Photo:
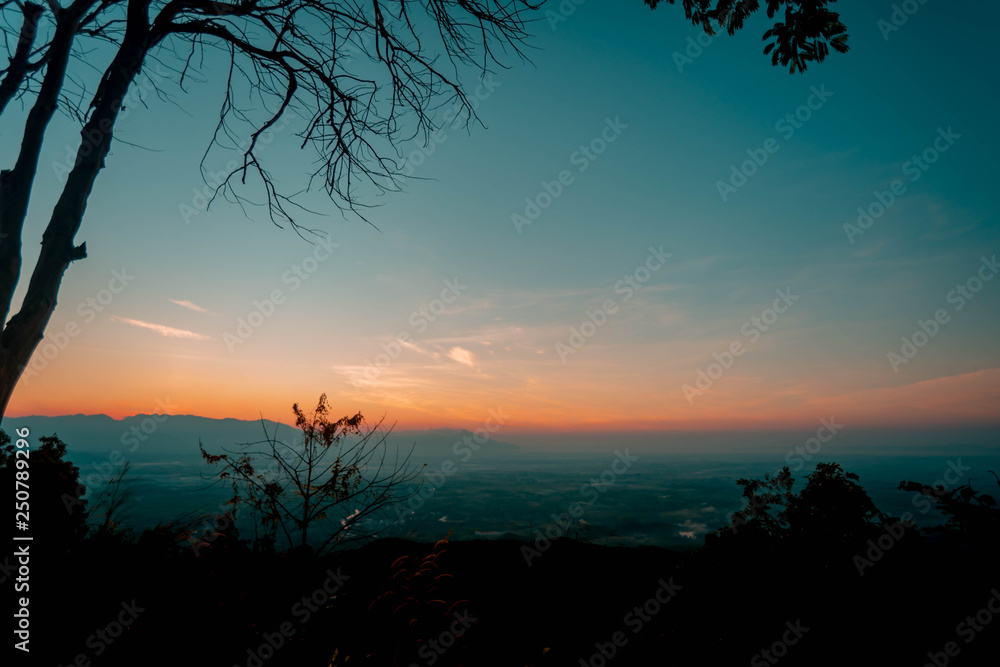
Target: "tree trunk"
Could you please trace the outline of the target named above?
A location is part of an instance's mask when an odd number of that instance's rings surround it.
[[[0,324],[6,319],[22,268],[21,246],[22,232],[45,132],[55,112],[59,93],[62,87],[79,19],[86,7],[80,3],[61,15],[47,53],[46,72],[34,104],[29,112],[19,153],[14,168],[0,172]],[[0,331],[0,421],[4,415],[13,390],[41,337],[51,312],[46,313],[36,304],[29,304],[26,298],[20,325],[11,330],[15,317]],[[25,24],[19,40],[18,50],[31,48],[36,30],[27,27],[28,22],[37,22],[39,13],[25,5]],[[9,84],[4,91],[5,95],[19,88],[25,74],[26,56],[20,61],[20,73],[9,72],[3,84]],[[11,67],[19,60],[16,54]]]
[[[149,45],[148,2],[129,2],[126,32],[120,47],[97,89],[91,106],[93,112],[81,131],[81,142],[75,165],[70,172],[42,238],[42,248],[30,280],[20,311],[7,322],[0,337],[0,421],[2,419],[13,391],[43,334],[57,303],[57,293],[69,263],[86,257],[86,244],[75,245],[74,240],[83,218],[89,196],[111,146],[114,125],[129,87],[140,70]],[[20,220],[4,218],[0,221],[4,234],[10,229],[16,232],[18,269],[14,276],[15,284],[20,264],[20,231],[25,216],[21,212]],[[8,237],[4,237],[2,256],[15,250]],[[12,295],[14,285],[0,279],[0,285]],[[61,87],[65,65],[58,72],[57,92]],[[10,298],[6,292],[7,301],[0,305],[9,310]],[[55,106],[53,97],[48,113],[49,119]],[[9,201],[5,194],[1,208],[7,208]],[[74,18],[67,49],[77,22]],[[40,94],[35,106],[45,101]],[[50,82],[48,71],[43,87]],[[27,193],[24,193],[24,208],[26,212]]]

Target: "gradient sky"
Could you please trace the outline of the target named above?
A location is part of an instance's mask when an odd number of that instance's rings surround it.
[[[203,187],[197,168],[221,100],[222,67],[177,99],[183,111],[149,95],[119,123],[116,143],[88,207],[79,241],[86,241],[90,257],[70,267],[46,339],[9,405],[8,415],[102,413],[115,416],[162,411],[220,417],[289,419],[293,401],[309,405],[327,391],[336,411],[387,417],[405,427],[478,427],[498,408],[511,430],[798,428],[832,415],[849,425],[996,424],[1000,402],[1000,280],[989,281],[960,309],[947,296],[1000,250],[996,180],[998,90],[992,30],[1000,9],[989,2],[962,16],[950,3],[930,0],[885,40],[877,22],[892,15],[891,2],[838,3],[853,48],[793,77],[761,54],[762,16],[734,37],[719,36],[679,72],[674,57],[698,34],[676,6],[650,12],[637,0],[630,3],[585,3],[553,29],[544,19],[534,26],[532,62],[498,72],[478,111],[487,128],[447,129],[402,192],[381,196],[368,218],[382,231],[340,214],[320,194],[303,200],[326,214],[302,221],[325,230],[339,247],[297,286],[287,272],[310,261],[315,249],[256,210],[248,221],[237,206],[220,201],[185,221],[181,211]],[[42,166],[25,235],[28,268],[59,185],[54,170]],[[265,150],[290,188],[301,181],[313,158],[281,135]],[[564,169],[574,178],[532,224],[517,231],[511,217]],[[941,308],[949,319],[914,357],[894,370],[887,357]],[[717,183],[772,138],[780,148],[724,202]],[[562,360],[556,348],[609,298],[618,308],[580,348]],[[844,228],[899,179],[904,193],[851,244]],[[683,389],[736,341],[746,350],[701,394],[688,401]],[[243,343],[227,346],[226,336],[276,289],[285,298]],[[740,330],[788,288],[798,299],[754,340]],[[959,136],[915,182],[904,169],[947,128]],[[617,285],[660,247],[671,255],[629,299]],[[582,173],[579,151],[615,118],[627,126]],[[791,136],[775,123],[807,102],[821,86],[831,94]],[[52,131],[43,164],[61,161],[78,139],[63,119]],[[133,277],[98,314],[85,304],[110,284],[116,270]],[[374,374],[379,354],[405,331],[410,339]],[[0,145],[10,156],[19,127],[6,120]],[[435,305],[447,280],[462,286],[452,303]],[[206,166],[220,170],[236,154],[215,153]],[[440,313],[422,327],[421,307]]]

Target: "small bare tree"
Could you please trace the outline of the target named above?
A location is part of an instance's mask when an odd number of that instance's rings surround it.
[[[127,460],[119,465],[117,469],[108,480],[104,488],[94,496],[89,514],[91,519],[95,521],[97,532],[110,535],[121,532],[124,522],[126,509],[133,497],[133,485],[135,480],[131,475],[131,463]]]
[[[323,393],[314,412],[308,416],[294,403],[295,426],[302,431],[302,441],[290,444],[277,440],[277,426],[271,435],[263,421],[265,437],[263,441],[241,445],[235,450],[216,455],[209,453],[198,443],[206,463],[222,466],[217,478],[232,485],[233,495],[229,502],[236,510],[248,508],[254,521],[255,542],[276,546],[281,536],[289,547],[307,550],[316,545],[316,551],[321,553],[339,544],[374,537],[382,530],[371,526],[358,530],[365,520],[373,518],[390,505],[408,499],[410,484],[418,474],[418,469],[410,464],[410,455],[401,456],[397,448],[392,456],[386,440],[391,429],[383,432],[380,421],[367,429],[361,413],[331,421],[327,396]]]

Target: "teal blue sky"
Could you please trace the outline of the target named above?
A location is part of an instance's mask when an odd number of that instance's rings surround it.
[[[837,2],[852,48],[792,77],[762,54],[766,18],[758,17],[736,36],[720,35],[680,68],[677,59],[699,35],[678,7],[589,1],[554,25],[539,13],[526,64],[513,58],[487,78],[494,90],[477,103],[483,126],[445,129],[433,146],[403,143],[403,157],[429,152],[400,192],[369,196],[371,224],[341,214],[318,192],[302,199],[321,214],[301,221],[325,231],[340,246],[297,288],[281,277],[314,251],[290,230],[275,228],[260,208],[245,218],[239,207],[221,200],[185,220],[183,209],[203,187],[197,165],[214,128],[224,71],[220,66],[170,105],[149,94],[119,123],[117,144],[89,204],[81,235],[90,257],[70,267],[50,334],[78,321],[82,332],[36,368],[11,403],[11,413],[150,412],[157,398],[169,397],[178,411],[213,416],[284,416],[290,405],[327,391],[345,411],[361,408],[416,426],[475,426],[498,406],[510,411],[510,428],[645,428],[809,425],[832,413],[862,424],[996,422],[1000,280],[988,282],[959,311],[947,296],[1000,250],[996,194],[998,84],[990,30],[1000,16],[993,3],[978,3],[975,12],[929,0],[886,39],[878,21],[891,18],[893,2]],[[282,183],[297,190],[314,157],[281,133],[263,153]],[[60,184],[52,170],[42,167],[32,201],[28,238],[38,238]],[[511,219],[566,169],[573,182],[520,233]],[[912,359],[894,364],[890,356],[940,308],[950,317]],[[740,329],[787,289],[799,299],[754,341]],[[135,277],[90,323],[78,306],[98,293],[123,266]],[[628,300],[614,287],[660,247],[671,255]],[[906,189],[862,235],[844,230],[898,179]],[[721,197],[718,183],[763,146],[779,146],[736,191]],[[455,280],[464,288],[423,331],[410,319]],[[581,173],[577,150],[599,136],[612,118],[622,131]],[[287,298],[244,340],[237,327],[276,288]],[[52,131],[45,163],[62,160],[75,141],[72,124],[62,119]],[[619,307],[577,348],[572,333],[611,297]],[[915,182],[910,161],[950,130],[952,140]],[[736,341],[746,349],[709,387],[696,381]],[[815,107],[792,135],[775,124],[811,101]],[[5,155],[19,136],[9,118],[2,127]],[[212,153],[205,166],[219,170],[236,154]],[[401,351],[384,365],[376,357],[385,349]],[[402,331],[412,339],[394,348]],[[190,301],[205,312],[171,302]]]

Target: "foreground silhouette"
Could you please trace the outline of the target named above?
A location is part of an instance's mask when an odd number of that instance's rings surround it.
[[[80,534],[87,504],[74,496],[78,474],[57,439],[48,439],[45,455],[33,460],[32,480],[79,502],[38,507],[33,518],[62,533],[47,545],[66,544],[59,556],[37,565],[38,589],[31,605],[39,611],[31,664],[192,665],[593,665],[704,664],[799,665],[992,665],[1000,639],[1000,577],[996,567],[1000,518],[994,499],[965,485],[950,490],[904,481],[899,489],[914,495],[914,516],[890,517],[875,507],[855,476],[834,463],[819,463],[798,492],[788,470],[759,480],[740,480],[747,503],[728,526],[709,536],[703,548],[685,554],[659,548],[610,548],[561,538],[531,563],[521,553],[525,543],[513,540],[421,543],[381,538],[360,548],[319,556],[302,549],[280,552],[271,543],[242,539],[230,521],[201,549],[192,549],[193,521],[167,522],[136,535],[98,517],[84,539]],[[913,523],[927,501],[948,519],[938,527],[920,529]],[[5,479],[14,474],[13,446],[5,439],[0,458]]]
[[[263,418],[264,440],[214,454],[207,452],[200,441],[199,448],[206,463],[221,467],[216,480],[231,487],[233,495],[226,504],[250,513],[255,527],[254,544],[273,550],[277,546],[321,553],[353,541],[367,540],[378,531],[365,529],[368,519],[380,514],[392,504],[403,502],[411,495],[406,491],[420,471],[410,464],[410,452],[405,454],[387,445],[388,432],[380,431],[381,422],[367,428],[362,413],[331,420],[327,394],[322,394],[313,412],[308,415],[295,403],[292,408],[296,418],[295,426],[303,433],[300,441],[284,442],[268,432]],[[196,544],[195,549],[201,549],[213,540],[214,532],[208,531]],[[322,540],[309,540],[311,526],[315,537],[322,530]]]

